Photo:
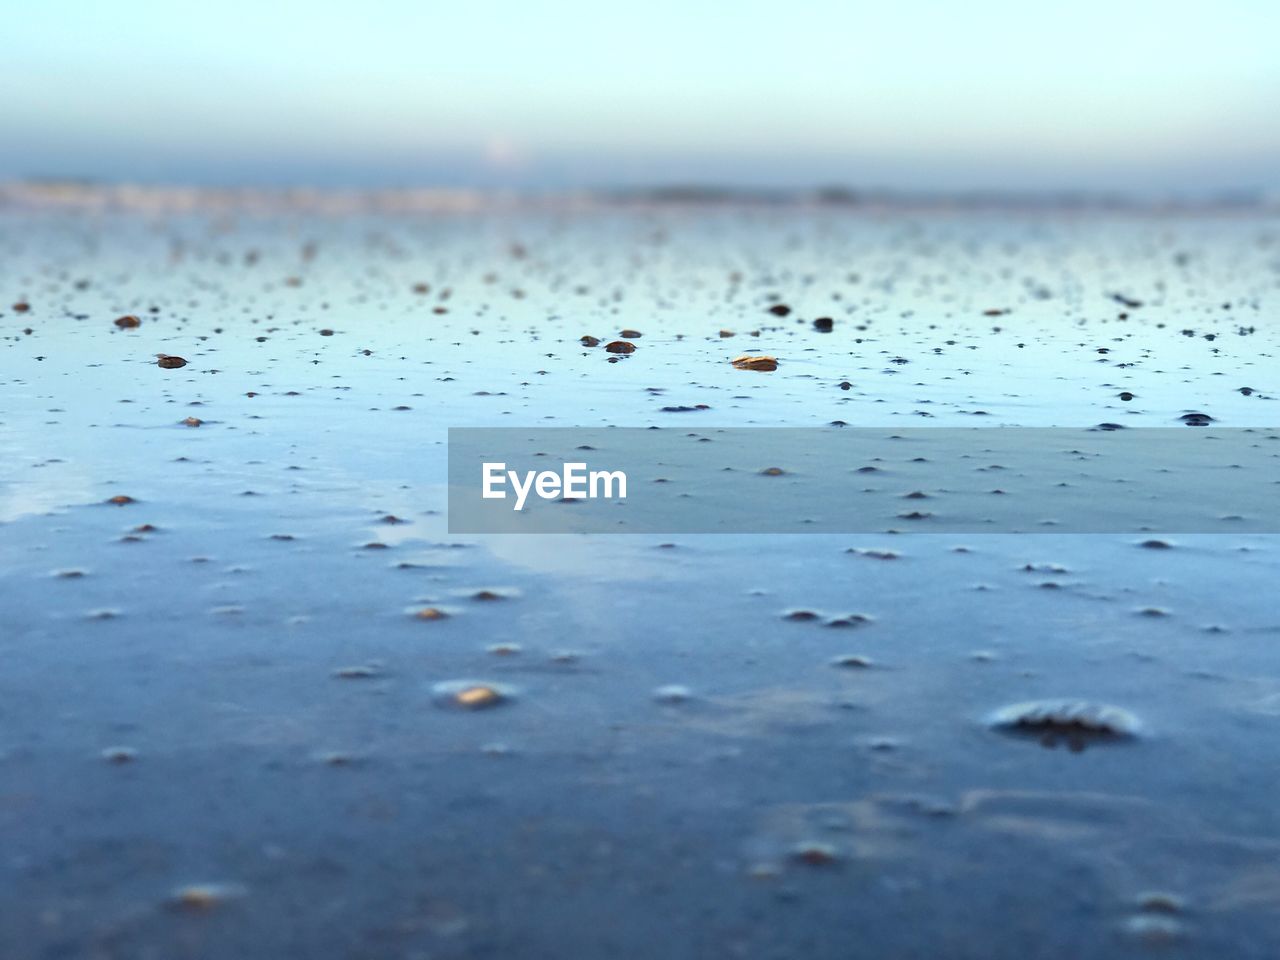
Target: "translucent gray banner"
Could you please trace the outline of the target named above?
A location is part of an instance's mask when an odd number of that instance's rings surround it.
[[[1134,533],[1280,533],[1280,429],[1195,427],[1122,429],[1105,424],[1097,428],[723,428],[454,428],[449,430],[449,528],[451,533]]]

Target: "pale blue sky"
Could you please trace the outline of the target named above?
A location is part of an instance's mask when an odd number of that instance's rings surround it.
[[[786,186],[819,183],[916,188],[1092,188],[1187,190],[1280,186],[1280,4],[1274,0],[1014,2],[1010,0],[859,2],[477,0],[361,3],[121,0],[2,0],[4,46],[0,64],[0,177],[47,175],[212,183],[611,185],[679,181]]]

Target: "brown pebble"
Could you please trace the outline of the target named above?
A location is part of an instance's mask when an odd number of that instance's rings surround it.
[[[437,684],[433,687],[433,694],[436,704],[445,708],[468,710],[481,710],[495,707],[508,703],[513,699],[514,691],[496,684],[468,681],[450,681]]]
[[[492,644],[487,648],[487,652],[496,656],[515,656],[522,652],[522,647],[516,643],[507,642]]]
[[[580,338],[581,344],[586,347],[594,347],[600,344],[600,339],[590,335],[585,335]]]
[[[119,506],[135,503],[135,499],[126,495],[117,495],[110,498],[106,501],[107,503]]]
[[[182,367],[186,365],[188,361],[183,358],[176,356],[161,354],[157,354],[157,365],[166,369],[174,369]]]
[[[778,361],[773,357],[762,355],[742,355],[730,361],[734,367],[743,370],[772,371],[778,369]]]
[[[202,425],[203,421],[198,418],[189,416],[182,421],[183,424],[189,427],[198,427]]]
[[[217,908],[229,900],[243,895],[243,889],[236,885],[222,884],[194,884],[178,888],[171,894],[169,902],[174,908],[196,912],[207,912]]]
[[[636,349],[635,345],[624,340],[617,340],[609,343],[605,346],[605,350],[611,353],[620,354],[628,354],[634,352]]]
[[[114,321],[114,325],[118,328],[123,329],[131,329],[139,327],[141,322],[137,316],[133,315],[126,315],[118,318]]]
[[[634,339],[639,338],[643,335],[639,331],[632,329],[625,329],[619,332],[619,336],[624,339]]]
[[[819,842],[808,842],[797,845],[792,851],[792,859],[810,866],[831,866],[837,863],[840,858],[838,852],[830,845]]]

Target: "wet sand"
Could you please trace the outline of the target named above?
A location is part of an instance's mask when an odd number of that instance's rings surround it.
[[[1266,534],[456,536],[446,531],[446,428],[462,426],[917,427],[1187,427],[1189,413],[1228,427],[1276,427],[1277,222],[1263,216],[668,208],[464,210],[422,215],[5,209],[0,215],[0,819],[7,840],[0,878],[0,957],[978,957],[1273,956],[1280,933],[1280,824],[1273,799],[1280,756],[1280,553]],[[734,368],[732,358],[755,351],[778,359],[775,371]],[[605,351],[628,330],[633,353]]]

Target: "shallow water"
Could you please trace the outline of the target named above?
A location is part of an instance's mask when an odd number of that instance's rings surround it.
[[[0,221],[0,821],[4,831],[0,957],[564,957],[1129,956],[1155,946],[1174,956],[1273,957],[1280,931],[1280,820],[1273,803],[1280,758],[1280,559],[1274,537],[1259,534],[1171,535],[1151,546],[1133,535],[449,536],[444,435],[449,426],[949,426],[1170,427],[1197,411],[1226,427],[1275,427],[1277,224],[1262,218],[852,214],[844,211],[671,209],[401,216],[214,217],[5,211]],[[1005,705],[1060,697],[1117,706],[1141,721],[1136,737],[1046,748],[988,723]],[[440,684],[463,679],[508,693],[489,709],[442,709]],[[578,338],[614,339],[630,327],[638,350],[616,361]],[[728,360],[752,349],[779,358],[774,373],[736,370]],[[158,368],[158,353],[185,357],[182,369]]]

